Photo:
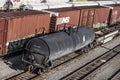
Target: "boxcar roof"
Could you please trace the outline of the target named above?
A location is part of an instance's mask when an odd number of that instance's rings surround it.
[[[5,12],[1,12],[0,14],[0,18],[7,18],[5,19],[10,18],[22,17],[26,16],[40,14],[47,14],[49,13],[38,11],[32,10],[29,10],[25,11],[17,11]]]

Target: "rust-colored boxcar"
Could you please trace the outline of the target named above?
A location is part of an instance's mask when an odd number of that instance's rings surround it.
[[[41,12],[39,11],[15,11],[17,12],[12,12],[0,13],[0,54],[5,53],[7,48],[5,50],[6,44],[8,47],[9,42],[18,41],[16,40],[24,39],[28,37],[32,36],[39,33],[42,33],[44,29],[44,32],[48,33],[49,31],[50,18],[50,14]]]
[[[54,28],[54,26],[56,31],[56,29],[61,30],[66,26],[67,27],[71,26],[75,26],[78,25],[79,20],[80,10],[78,10],[73,7],[74,8],[70,7],[71,8],[62,8],[52,9],[48,9],[48,11],[58,12],[60,14],[56,17],[53,17],[57,19],[51,19],[53,23],[53,20],[55,25],[50,24],[52,25],[50,27]]]
[[[50,27],[54,32],[56,29],[60,30],[64,29],[64,26],[68,27],[71,26],[81,26],[86,25],[90,27],[97,28],[103,27],[107,26],[109,15],[110,10],[109,9],[108,7],[96,6],[81,6],[79,7],[65,8],[49,9],[47,10],[50,11],[57,12],[60,14],[56,17],[51,18],[51,23]],[[103,12],[105,13],[102,13]]]

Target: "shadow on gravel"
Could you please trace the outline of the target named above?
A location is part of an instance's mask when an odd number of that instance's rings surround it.
[[[5,63],[11,68],[17,70],[26,70],[26,66],[23,64],[22,59],[22,54],[21,53],[23,52],[17,52],[16,55],[12,56],[14,55],[9,55],[3,58],[4,62]],[[19,54],[21,55],[18,55]]]
[[[27,66],[22,62],[22,52],[23,51],[14,53],[4,56],[3,61],[4,59],[4,63],[10,67],[11,69],[18,70],[22,70],[26,71],[27,70]],[[84,53],[80,50],[78,50],[73,53],[77,54],[81,54]],[[18,54],[19,54],[19,55],[18,56]]]

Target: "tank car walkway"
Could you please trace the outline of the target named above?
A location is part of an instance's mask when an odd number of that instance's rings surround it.
[[[111,49],[117,45],[120,44],[120,36],[114,39],[115,39],[103,45],[104,47],[98,47],[90,51],[88,54],[86,54],[81,57],[79,59],[75,59],[69,63],[68,63],[66,65],[64,65],[64,67],[63,66],[61,66],[58,69],[45,73],[46,74],[39,78],[38,80],[40,80],[40,79],[44,79],[44,80],[57,80],[60,79],[61,77],[64,77],[67,74],[75,70],[76,69],[83,65],[86,63],[92,60],[93,58],[97,57],[110,50],[107,49],[108,48]],[[17,74],[23,71],[22,67],[23,68],[23,66],[21,65],[21,61],[18,60],[21,58],[21,56],[17,56],[17,57],[9,59],[9,62],[6,63],[7,62],[1,59],[0,59],[0,73],[1,75],[0,75],[0,80],[5,80],[7,78],[14,75]],[[91,80],[96,80],[97,79],[97,80],[105,80],[110,77],[114,72],[116,72],[116,70],[118,70],[118,68],[120,68],[120,60],[119,57],[120,57],[120,55],[114,58],[112,61],[109,62],[109,64],[107,64],[99,70],[97,71],[93,77],[91,77]],[[106,47],[105,49],[104,47]],[[8,63],[10,64],[8,65]],[[15,63],[13,64],[13,63]],[[103,76],[101,77],[101,76]],[[114,64],[113,64],[114,63]]]

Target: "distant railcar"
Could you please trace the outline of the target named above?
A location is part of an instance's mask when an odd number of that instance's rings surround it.
[[[59,13],[59,15],[55,17],[55,16],[51,18],[52,24],[50,25],[51,31],[56,30],[62,30],[66,27],[69,27],[70,25],[74,27],[75,26],[77,25],[78,26],[86,25],[87,26],[95,28],[101,28],[106,27],[114,23],[119,22],[120,22],[120,18],[119,14],[120,10],[119,11],[120,7],[119,5],[111,5],[110,7],[100,6],[87,6],[67,8],[62,8],[52,9],[48,9],[46,10],[51,11]],[[104,14],[102,13],[100,12],[104,12]],[[113,7],[113,9],[110,8]],[[112,9],[112,13],[111,11]]]

